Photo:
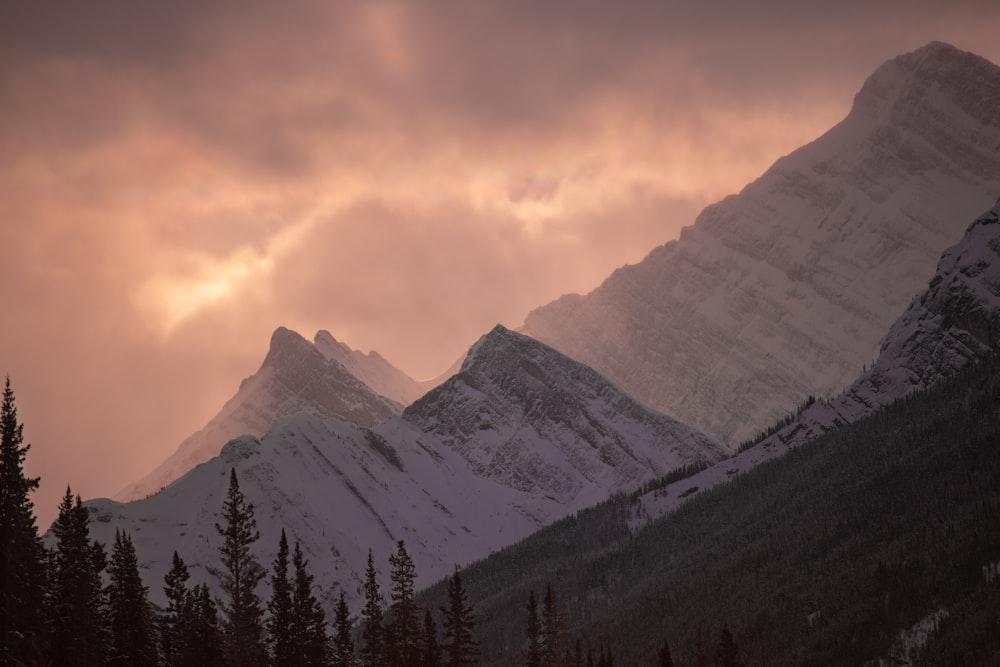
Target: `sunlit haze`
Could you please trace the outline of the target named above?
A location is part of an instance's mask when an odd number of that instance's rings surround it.
[[[44,529],[68,483],[86,498],[111,494],[150,470],[211,417],[262,362],[272,330],[284,325],[310,338],[320,328],[356,349],[377,351],[416,379],[437,375],[496,322],[517,328],[528,311],[566,292],[589,292],[616,267],[639,261],[654,247],[675,238],[705,205],[739,190],[780,156],[815,138],[846,115],[863,79],[888,58],[940,39],[1000,63],[1000,10],[994,2],[883,2],[813,3],[650,2],[132,2],[14,3],[0,13],[0,369],[11,376],[30,451],[28,471],[43,478],[34,502]]]

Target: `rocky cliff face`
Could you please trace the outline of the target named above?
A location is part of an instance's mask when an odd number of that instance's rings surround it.
[[[281,529],[302,543],[329,611],[341,589],[349,600],[358,601],[369,547],[383,568],[398,539],[405,540],[424,585],[448,574],[456,563],[465,564],[521,539],[538,528],[621,491],[630,491],[651,478],[685,464],[718,461],[726,452],[720,444],[668,418],[643,408],[593,371],[530,338],[498,327],[474,345],[457,375],[413,404],[405,413],[370,428],[300,410],[259,438],[245,435],[226,444],[223,450],[153,496],[126,504],[104,499],[90,500],[92,535],[107,542],[119,528],[131,532],[153,600],[160,600],[161,583],[175,548],[192,568],[194,581],[216,586],[219,538],[215,526],[228,485],[229,470],[235,468],[247,499],[254,504],[262,540],[254,550],[263,565],[273,562]],[[280,365],[296,388],[289,396],[302,396],[301,385],[312,371],[286,359]]]
[[[269,351],[257,373],[243,381],[237,393],[205,427],[185,440],[171,456],[148,475],[120,492],[117,497],[122,500],[133,500],[155,492],[179,477],[195,466],[217,455],[228,440],[244,434],[262,436],[283,419],[303,411],[326,417],[336,417],[365,426],[370,426],[400,412],[402,405],[378,394],[351,373],[335,359],[329,359],[314,345],[296,333],[280,327],[272,336]]]
[[[679,239],[656,249],[641,263],[619,269],[591,294],[566,296],[527,315],[523,331],[594,368],[641,401],[734,446],[761,431],[811,395],[826,396],[837,393],[875,358],[881,337],[932,273],[941,250],[960,238],[965,223],[993,202],[1000,165],[1000,105],[1000,67],[944,44],[935,43],[883,64],[863,86],[847,118],[814,142],[781,159],[740,193],[707,208]]]

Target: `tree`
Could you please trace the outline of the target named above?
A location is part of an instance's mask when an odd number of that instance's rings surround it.
[[[293,646],[291,585],[288,574],[289,558],[289,550],[285,531],[282,530],[279,543],[279,550],[273,565],[273,573],[271,577],[272,595],[267,607],[271,617],[267,621],[272,664],[276,667],[284,667],[292,665]]]
[[[109,655],[109,665],[135,667],[156,667],[158,660],[155,630],[152,613],[148,600],[147,588],[140,578],[136,553],[130,535],[117,530],[108,571],[110,580],[106,590],[108,626],[110,636]]]
[[[562,657],[565,651],[565,645],[567,634],[561,613],[558,608],[552,585],[548,583],[543,603],[542,618],[542,667],[560,667]]]
[[[187,667],[210,667],[222,663],[222,649],[217,606],[206,584],[201,584],[194,587],[187,596],[182,625],[184,638],[181,664]]]
[[[341,590],[335,613],[335,633],[333,646],[332,661],[333,667],[354,667],[354,649],[350,616],[343,590]]]
[[[392,644],[398,654],[398,664],[405,667],[416,663],[419,655],[420,643],[420,631],[419,608],[415,602],[415,568],[412,560],[406,551],[404,541],[400,540],[397,545],[397,553],[390,555],[391,602],[390,607],[391,621],[389,627]]]
[[[382,609],[383,600],[381,595],[371,550],[369,550],[364,586],[365,592],[365,603],[362,613],[362,634],[363,644],[361,654],[362,666],[367,667],[382,667],[384,655],[382,621],[383,616]]]
[[[658,652],[658,661],[657,663],[658,667],[674,667],[674,663],[672,657],[669,645],[667,640],[665,639]]]
[[[256,560],[249,547],[261,537],[256,527],[252,504],[248,503],[240,490],[235,469],[231,469],[229,489],[222,510],[223,525],[216,524],[216,528],[224,540],[220,553],[224,570],[221,579],[221,585],[227,599],[223,607],[225,619],[223,625],[223,653],[227,667],[261,667],[267,664],[267,654],[264,645],[261,601],[254,590],[266,574]]]
[[[312,667],[328,664],[329,638],[326,629],[325,613],[312,591],[313,576],[308,572],[308,562],[303,556],[300,545],[296,540],[293,556],[294,578],[294,588],[292,598],[292,633],[294,650],[291,664]]]
[[[52,636],[52,663],[68,667],[85,667],[104,664],[108,640],[105,631],[101,574],[107,564],[103,545],[89,538],[88,513],[79,496],[74,497],[69,487],[60,505],[58,516],[52,527],[56,542],[53,564],[50,612],[50,621]]]
[[[18,420],[10,378],[7,376],[0,411],[0,511],[0,664],[26,663],[37,657],[43,643],[44,623],[41,604],[44,587],[44,551],[39,536],[30,493],[39,487],[39,478],[25,477],[23,466],[30,445],[23,445],[23,426]]]
[[[537,600],[533,589],[529,595],[527,606],[527,646],[525,652],[525,661],[526,667],[541,667],[542,662],[542,630],[538,613]]]
[[[724,623],[721,629],[719,643],[717,647],[717,655],[719,667],[742,667],[743,663],[740,661],[738,648],[728,624]]]
[[[160,630],[161,654],[164,667],[180,667],[184,662],[186,633],[184,625],[186,621],[190,592],[186,585],[190,575],[184,561],[175,550],[173,554],[171,570],[164,577],[164,593],[168,604],[161,618]]]
[[[468,604],[462,583],[459,569],[457,567],[448,582],[448,605],[441,609],[443,616],[443,647],[446,657],[445,664],[449,667],[465,667],[475,665],[480,652],[478,643],[473,636],[473,630],[475,626],[475,615],[472,607]]]
[[[442,663],[442,652],[437,640],[436,624],[429,610],[425,613],[420,667],[441,667]]]

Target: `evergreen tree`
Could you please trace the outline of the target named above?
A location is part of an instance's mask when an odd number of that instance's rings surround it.
[[[527,605],[527,646],[525,652],[525,661],[526,667],[541,667],[542,661],[542,630],[538,613],[537,600],[533,589],[529,595],[529,599]]]
[[[354,667],[354,649],[350,616],[348,608],[343,591],[341,591],[335,613],[335,631],[332,660],[333,667]]]
[[[186,667],[214,667],[222,663],[223,656],[221,642],[222,635],[219,627],[218,610],[206,583],[194,587],[187,596],[182,617],[183,639],[183,652],[180,664]]]
[[[421,667],[441,667],[442,663],[442,653],[441,648],[437,641],[437,637],[436,624],[429,610],[425,612],[422,648]]]
[[[106,590],[108,626],[110,636],[109,665],[125,667],[156,667],[158,660],[155,628],[151,608],[148,601],[147,587],[143,583],[139,575],[137,558],[132,540],[127,534],[117,530],[108,571],[110,580]]]
[[[665,639],[658,652],[658,661],[657,663],[658,667],[674,667],[674,664],[668,642]]]
[[[267,607],[271,617],[267,621],[272,664],[276,667],[287,667],[293,664],[294,639],[292,630],[293,618],[291,586],[288,573],[289,559],[289,550],[285,531],[282,530],[279,543],[279,550],[273,565],[274,570],[271,579],[272,595]]]
[[[575,646],[572,664],[576,667],[583,667],[583,655],[581,642],[578,637],[575,642]]]
[[[5,385],[0,413],[0,651],[0,664],[26,663],[37,659],[44,643],[44,623],[41,603],[45,584],[44,551],[39,536],[30,493],[38,488],[40,479],[25,477],[23,466],[30,445],[23,445],[23,426],[18,420],[13,391],[8,377]]]
[[[183,663],[185,652],[184,641],[186,637],[184,624],[186,620],[190,593],[187,587],[189,572],[182,558],[174,551],[171,570],[164,577],[164,593],[168,604],[160,620],[160,640],[162,664],[166,667],[180,667]]]
[[[448,605],[442,608],[443,618],[443,647],[446,657],[445,664],[449,667],[467,667],[475,664],[479,655],[479,646],[473,635],[475,624],[475,615],[472,607],[468,604],[458,568],[457,567],[448,582]]]
[[[404,541],[400,540],[397,545],[397,553],[390,555],[391,602],[390,607],[391,621],[389,627],[393,647],[398,653],[397,661],[388,664],[406,667],[417,663],[420,646],[420,627],[419,608],[415,602],[415,568],[412,560],[406,551]]]
[[[363,667],[383,667],[384,641],[382,625],[383,614],[382,609],[383,602],[378,582],[371,549],[369,552],[365,578],[365,603],[362,613],[362,634],[363,644],[361,654],[361,660]]]
[[[543,603],[542,618],[542,667],[561,667],[561,659],[565,650],[566,630],[561,613],[558,608],[554,591],[552,585],[548,583]]]
[[[294,656],[291,664],[306,667],[315,667],[328,664],[329,642],[324,611],[312,591],[313,576],[308,572],[308,562],[303,556],[300,545],[296,540],[293,556],[294,578],[294,588],[292,598],[292,629]]]
[[[719,667],[743,667],[743,663],[740,661],[738,648],[728,624],[724,623],[721,629],[719,643],[717,647],[717,655]]]
[[[88,512],[78,495],[75,499],[68,487],[66,493],[60,504],[58,516],[52,527],[56,542],[53,565],[50,611],[50,624],[52,636],[52,663],[67,667],[86,667],[105,664],[108,639],[105,632],[104,603],[101,574],[107,564],[103,545],[89,539]]]
[[[223,633],[223,653],[227,667],[262,667],[267,664],[267,654],[264,644],[261,601],[254,590],[266,574],[255,558],[250,548],[259,538],[252,504],[248,503],[240,490],[235,470],[232,469],[227,497],[223,505],[222,516],[225,525],[216,525],[218,532],[225,539],[220,551],[224,569],[221,584],[227,599],[223,607],[224,614]]]

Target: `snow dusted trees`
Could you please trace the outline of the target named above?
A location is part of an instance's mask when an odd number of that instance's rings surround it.
[[[333,667],[353,667],[355,663],[355,655],[352,634],[352,627],[349,609],[347,605],[343,591],[341,590],[335,614],[335,632],[333,640],[332,663]]]
[[[267,664],[267,654],[264,644],[261,603],[255,589],[266,574],[256,560],[250,548],[259,538],[252,504],[248,503],[240,490],[235,470],[232,468],[228,493],[222,509],[223,525],[216,524],[218,532],[225,539],[220,551],[223,568],[221,586],[228,599],[224,602],[223,649],[226,665],[230,667],[261,667]]]
[[[40,479],[25,477],[23,464],[30,445],[23,445],[23,426],[18,420],[13,391],[8,376],[5,385],[0,413],[0,524],[0,664],[28,663],[41,648],[44,624],[40,602],[44,583],[43,551],[29,494],[38,488]]]

